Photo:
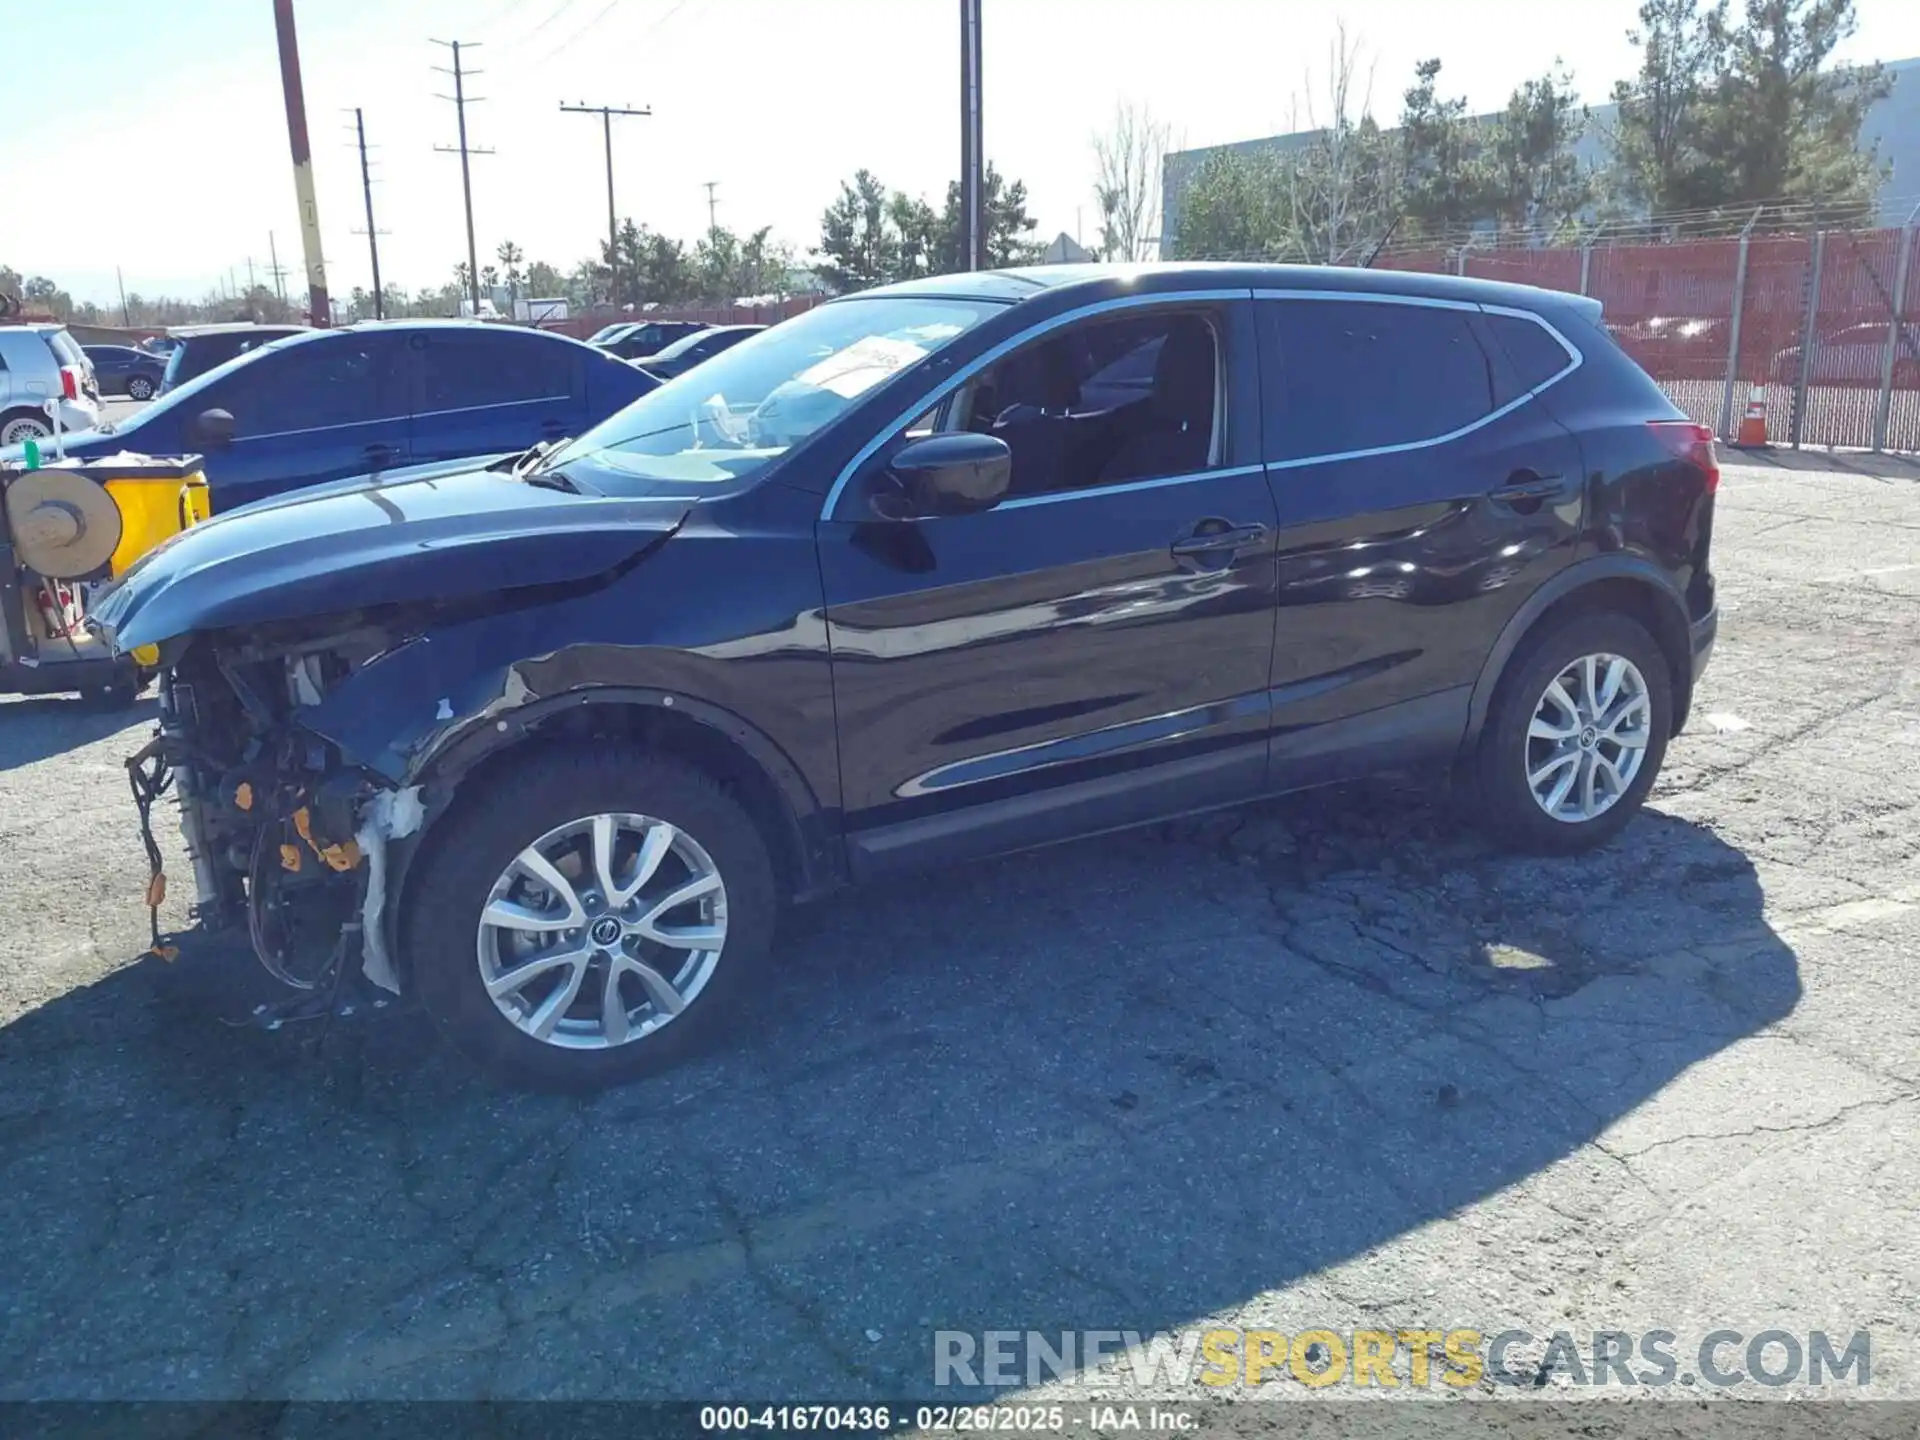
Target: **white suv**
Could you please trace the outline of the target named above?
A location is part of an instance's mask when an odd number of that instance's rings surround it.
[[[30,438],[42,439],[51,436],[54,426],[45,408],[48,400],[58,401],[60,425],[66,431],[88,430],[98,425],[101,413],[98,388],[92,364],[64,327],[56,324],[0,325],[0,447],[19,444]]]

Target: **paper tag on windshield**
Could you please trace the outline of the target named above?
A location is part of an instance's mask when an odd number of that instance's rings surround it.
[[[797,375],[798,380],[848,399],[856,397],[922,358],[926,350],[909,342],[882,336],[864,338]]]

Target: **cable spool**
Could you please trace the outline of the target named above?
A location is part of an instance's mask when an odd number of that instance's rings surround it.
[[[20,473],[6,483],[4,494],[7,525],[19,564],[49,579],[81,579],[105,568],[122,536],[123,520],[115,501],[100,484],[88,477],[55,467]]]

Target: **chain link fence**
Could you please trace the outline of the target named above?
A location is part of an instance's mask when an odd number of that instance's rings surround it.
[[[1606,324],[1618,341],[1690,416],[1733,440],[1751,397],[1758,391],[1766,406],[1770,440],[1777,444],[1920,452],[1920,227],[1847,229],[1571,247],[1406,250],[1380,256],[1375,266],[1518,282],[1592,296],[1604,303]]]

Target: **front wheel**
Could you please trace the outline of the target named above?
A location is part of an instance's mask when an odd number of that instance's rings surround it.
[[[1672,724],[1672,685],[1665,655],[1643,626],[1623,615],[1577,616],[1528,641],[1501,683],[1474,759],[1476,801],[1482,822],[1496,837],[1521,850],[1562,854],[1580,852],[1612,840],[1642,806],[1661,765]]]
[[[625,1081],[683,1058],[726,1022],[771,943],[777,890],[766,844],[748,814],[714,781],[670,760],[611,746],[538,752],[470,798],[447,821],[449,838],[426,857],[401,919],[401,937],[422,1003],[454,1045],[501,1080],[551,1089],[590,1090]]]

